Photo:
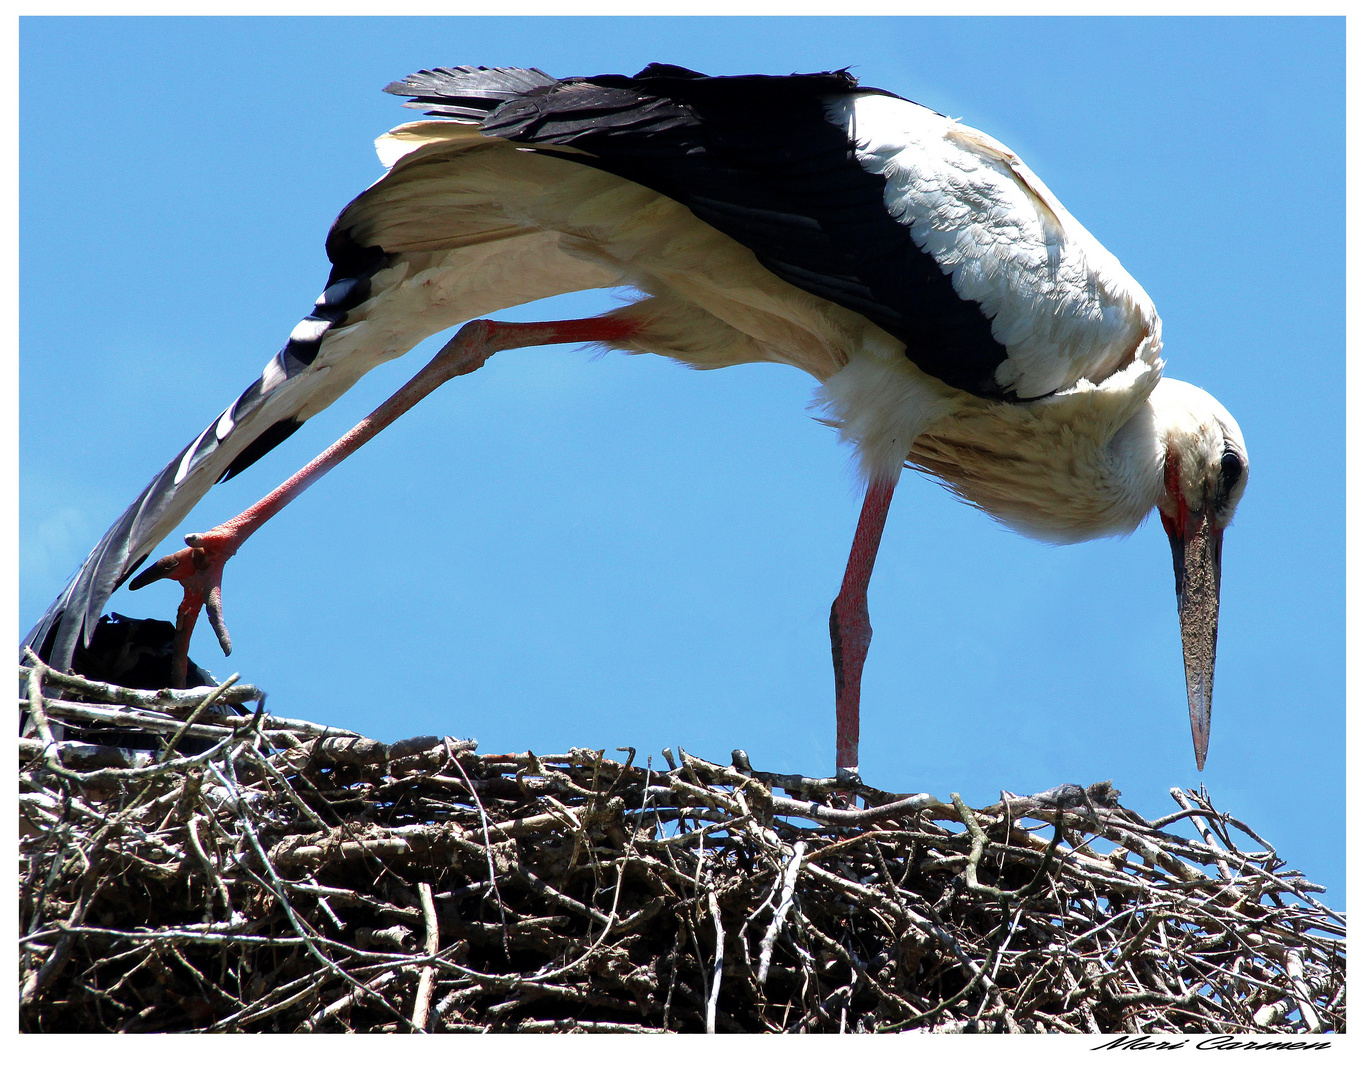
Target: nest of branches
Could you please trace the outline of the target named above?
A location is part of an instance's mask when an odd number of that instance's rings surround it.
[[[1213,808],[1203,794],[1173,790],[1176,811],[1155,822],[1122,808],[1111,785],[1067,786],[985,807],[753,770],[740,751],[729,766],[669,752],[658,768],[589,751],[478,755],[474,742],[430,737],[389,744],[249,708],[261,695],[247,685],[160,692],[126,689],[57,673],[36,662],[21,671],[28,737],[20,737],[21,1029],[31,1031],[837,1032],[842,1031],[1179,1032],[1325,1032],[1345,1029],[1344,920],[1248,826]],[[149,750],[95,744],[112,729],[152,735]]]

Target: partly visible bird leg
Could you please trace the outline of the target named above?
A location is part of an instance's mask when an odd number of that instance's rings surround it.
[[[857,777],[860,718],[859,714],[861,678],[872,635],[867,606],[867,590],[897,478],[875,480],[869,485],[860,516],[841,589],[831,608],[830,627],[836,694],[836,770],[839,775]]]
[[[231,641],[222,617],[221,583],[224,564],[253,533],[322,476],[449,379],[478,370],[495,352],[537,345],[622,340],[639,330],[638,323],[609,315],[589,319],[517,324],[478,320],[466,324],[416,376],[318,457],[244,512],[205,533],[186,535],[188,547],[164,557],[133,579],[129,587],[135,591],[156,580],[171,579],[182,583],[185,595],[179,607],[172,676],[175,687],[184,687],[189,641],[200,611],[207,606],[211,623],[225,654],[231,654]]]

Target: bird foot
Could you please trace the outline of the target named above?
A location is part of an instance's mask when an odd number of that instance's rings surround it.
[[[858,786],[851,788],[839,788],[828,793],[826,800],[830,808],[842,810],[858,809],[859,789],[862,785],[855,769],[851,772],[840,768],[837,772],[837,779],[845,783],[852,782]]]
[[[861,786],[862,782],[860,776],[858,765],[854,765],[850,767],[840,767],[836,768],[836,779],[841,782],[851,784],[855,786]]]
[[[223,570],[228,559],[236,553],[244,537],[236,530],[221,525],[205,533],[186,535],[187,547],[164,557],[132,580],[129,590],[138,590],[158,580],[174,580],[181,583],[185,593],[177,610],[176,631],[172,663],[172,681],[177,688],[184,686],[187,672],[190,639],[200,611],[207,609],[209,620],[225,656],[231,654],[231,640],[223,618],[221,590]]]

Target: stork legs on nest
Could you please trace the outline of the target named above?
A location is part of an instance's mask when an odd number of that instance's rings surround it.
[[[857,775],[860,731],[860,696],[862,672],[872,637],[872,631],[867,608],[867,590],[897,478],[875,479],[868,486],[840,592],[831,606],[830,631],[836,694],[836,770],[840,776]]]
[[[223,618],[221,592],[224,566],[250,536],[322,476],[449,379],[475,371],[498,351],[538,345],[613,341],[629,337],[637,328],[628,321],[608,315],[590,319],[517,324],[478,320],[466,324],[415,377],[323,453],[265,497],[235,517],[206,532],[186,535],[187,547],[162,558],[131,581],[130,589],[137,590],[155,581],[168,579],[180,582],[185,592],[177,613],[173,682],[178,688],[184,685],[190,639],[200,611],[205,609],[225,655],[231,652],[231,641]],[[841,589],[831,609],[830,628],[836,687],[836,766],[840,775],[857,777],[861,675],[872,635],[866,601],[867,589],[896,479],[874,481],[867,491]]]

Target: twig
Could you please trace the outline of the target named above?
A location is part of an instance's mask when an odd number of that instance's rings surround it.
[[[430,964],[422,968],[411,1022],[414,1029],[420,1032],[426,1031],[428,1016],[435,984],[436,968]],[[421,881],[418,886],[426,930],[424,949],[427,956],[432,957],[439,952],[439,933],[431,885]]]
[[[766,985],[774,944],[793,902],[796,883],[799,876],[806,847],[804,841],[799,841],[793,846],[792,854],[781,880],[781,896],[772,920],[762,939],[760,951],[760,960],[757,981],[760,986]]]
[[[706,1007],[706,1034],[716,1034],[716,1010],[720,991],[723,968],[725,933],[714,890],[708,889],[706,893],[707,903],[712,919],[715,933],[715,958],[712,972],[711,985]]]
[[[477,791],[456,754],[448,749],[448,759],[457,768],[468,787],[477,810],[484,837],[485,851],[489,876],[489,883],[498,901],[497,907],[502,928],[504,953],[510,959],[505,910],[497,884],[497,875],[493,857],[493,848],[487,816]]]

